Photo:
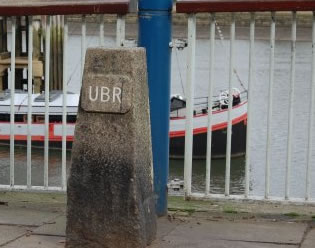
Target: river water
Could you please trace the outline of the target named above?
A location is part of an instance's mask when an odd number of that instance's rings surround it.
[[[273,92],[273,111],[272,130],[271,179],[271,196],[284,196],[286,155],[288,126],[288,111],[290,76],[290,66],[291,50],[289,41],[279,40],[276,42],[275,59],[275,78]],[[296,80],[294,102],[294,128],[292,154],[292,169],[290,181],[291,197],[303,197],[305,190],[307,151],[309,106],[311,79],[311,42],[306,40],[297,42]],[[251,175],[250,179],[251,195],[263,195],[266,157],[266,137],[269,77],[269,41],[261,39],[256,41],[255,64],[255,79],[253,83],[252,126],[252,138],[250,171]],[[228,87],[229,73],[229,40],[216,40],[214,88],[215,94]],[[196,76],[195,97],[206,96],[208,87],[209,41],[205,39],[198,39],[196,54]],[[69,38],[68,63],[69,91],[79,93],[80,83],[80,43],[82,38],[78,35],[72,34]],[[237,73],[233,78],[233,86],[242,89],[237,76],[247,89],[248,83],[248,70],[249,42],[245,38],[235,41],[235,68]],[[185,95],[187,49],[182,50],[174,50],[172,58],[172,84],[171,89],[173,94],[177,93]],[[231,194],[242,194],[244,190],[245,158],[232,159],[231,172]],[[224,193],[225,159],[212,161],[211,180],[211,193]],[[49,186],[60,186],[61,164],[61,151],[51,149],[49,155]],[[15,184],[26,184],[26,147],[17,147],[15,153]],[[43,148],[32,148],[32,167],[33,185],[43,185]],[[193,162],[193,191],[203,191],[205,186],[205,160],[198,160]],[[9,146],[0,146],[0,184],[9,184]],[[170,160],[170,179],[183,179],[183,160]],[[98,46],[98,37],[94,35],[89,35],[86,40],[89,47]],[[114,38],[107,37],[105,41],[107,46],[115,46]],[[315,197],[315,181],[312,186],[312,196]],[[67,155],[67,164],[70,164],[71,151]],[[312,178],[315,178],[315,164],[312,169]],[[313,151],[313,165],[315,161],[315,151]]]

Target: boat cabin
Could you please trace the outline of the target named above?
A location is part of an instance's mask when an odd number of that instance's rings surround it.
[[[63,105],[63,96],[62,91],[51,91],[49,94],[49,123],[62,123]],[[27,123],[28,105],[28,96],[27,92],[20,90],[16,90],[14,98],[15,118],[15,122],[23,123]],[[44,93],[40,94],[32,94],[32,123],[44,123],[45,119],[45,94]],[[10,90],[5,90],[4,92],[0,92],[0,122],[10,122],[11,97]],[[67,123],[76,123],[76,118],[79,100],[79,94],[68,93],[66,98],[67,104],[66,108],[67,116]]]

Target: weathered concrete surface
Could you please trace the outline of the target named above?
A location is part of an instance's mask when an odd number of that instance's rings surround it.
[[[82,91],[75,133],[75,138],[72,151],[72,159],[70,176],[68,182],[67,229],[67,240],[66,247],[71,248],[87,247],[118,248],[138,248],[145,247],[154,240],[156,233],[155,201],[153,193],[152,168],[151,134],[149,122],[149,107],[145,50],[140,48],[128,49],[111,49],[95,48],[87,50],[83,80]]]
[[[315,227],[314,227],[308,231],[303,242],[301,246],[301,248],[314,248],[315,246]]]
[[[65,236],[66,228],[66,220],[65,215],[62,215],[50,221],[45,223],[39,227],[33,230],[33,234],[38,235],[43,235],[50,236],[48,235],[55,236],[61,236],[59,237]]]
[[[30,209],[20,209],[22,208],[13,207],[1,206],[0,211],[0,225],[8,224],[9,223],[13,225],[30,226],[39,226],[46,222],[48,222],[52,219],[53,219],[59,215],[59,213],[51,212],[44,209],[40,213],[36,210]]]
[[[65,209],[65,199],[64,195],[58,194],[38,194],[7,192],[9,193],[0,192],[0,202],[4,205],[0,205],[0,247],[4,246],[7,247],[22,248],[33,247],[41,247],[50,248],[51,246],[46,245],[41,246],[41,241],[28,243],[30,236],[36,228],[43,226],[48,226],[52,223],[55,223],[55,219],[62,214],[64,223],[63,226],[65,229],[65,219],[64,215]],[[57,234],[52,231],[52,235]]]
[[[308,211],[308,216],[301,213],[301,217],[293,216],[283,219],[283,214],[290,210],[289,206],[279,206],[276,208],[272,204],[268,210],[268,204],[261,204],[266,215],[261,215],[261,210],[258,205],[249,203],[242,208],[239,202],[239,213],[228,213],[228,211],[218,209],[214,210],[215,206],[223,203],[217,202],[183,202],[180,197],[176,200],[172,197],[169,202],[172,204],[172,211],[169,216],[158,220],[158,227],[157,238],[149,248],[254,248],[315,248],[314,244],[315,232],[313,228],[314,222],[311,218],[314,214],[312,207],[299,206],[306,214]],[[27,215],[30,210],[34,210],[32,217],[34,220],[29,219],[23,223],[28,226],[14,225],[16,222],[13,218],[11,223],[4,225],[0,225],[0,247],[21,248],[61,248],[65,246],[65,222],[66,216],[61,214],[65,212],[65,201],[64,197],[52,196],[48,193],[46,199],[42,194],[35,198],[36,194],[24,196],[24,194],[9,194],[3,197],[0,192],[0,199],[8,202],[8,206],[0,206],[0,214],[4,208],[10,209],[5,213],[12,217],[18,209],[20,215]],[[40,227],[27,227],[33,223],[39,223],[42,218],[48,212],[55,214],[59,214],[56,218],[52,219],[48,222],[43,222]],[[246,213],[241,213],[242,209],[250,208],[252,212],[246,216]],[[54,205],[54,208],[49,208],[49,205]],[[298,211],[296,206],[293,210]],[[281,214],[281,207],[283,210]]]
[[[235,248],[284,248],[289,247],[294,248],[298,248],[302,241],[303,233],[306,231],[304,223],[296,223],[284,222],[278,223],[266,221],[261,222],[249,221],[234,222],[223,219],[214,221],[203,218],[187,217],[170,220],[166,218],[162,218],[158,220],[158,230],[157,239],[149,248],[209,248],[207,247],[216,248]],[[59,221],[56,219],[55,223],[47,223],[24,236],[17,239],[16,238],[2,247],[19,248],[60,248],[65,246],[65,234],[59,231],[65,229],[65,221]],[[308,242],[304,241],[302,248],[313,248],[312,237],[311,238]],[[0,238],[7,234],[0,232]],[[13,228],[22,228],[14,226]]]
[[[9,243],[21,237],[27,233],[30,228],[28,227],[13,226],[7,225],[0,225],[0,247],[5,244],[8,243]]]
[[[250,243],[276,245],[274,244],[283,245],[299,245],[303,237],[304,232],[307,226],[304,224],[288,224],[284,225],[283,223],[253,223],[244,221],[240,223],[239,222],[219,221],[215,222],[201,219],[193,219],[179,226],[173,231],[163,238],[161,247],[205,247],[206,242],[218,241],[223,244],[233,243],[249,243],[248,247],[250,247]]]
[[[41,236],[36,235],[32,235],[30,236],[25,236],[19,239],[12,242],[5,246],[7,248],[63,248],[65,245],[65,238],[59,237],[40,235]]]
[[[213,240],[215,241],[209,240],[204,240],[194,244],[191,242],[184,243],[184,242],[171,243],[169,242],[164,242],[161,244],[155,246],[149,247],[152,248],[204,248],[298,248],[298,246],[286,245],[279,244],[259,243],[236,241],[231,241]]]

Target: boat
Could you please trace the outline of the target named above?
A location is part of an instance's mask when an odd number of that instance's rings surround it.
[[[214,97],[212,112],[213,121],[212,130],[212,158],[218,158],[225,157],[226,136],[228,108],[228,95],[227,91],[222,91],[219,96]],[[170,158],[183,158],[184,154],[185,128],[185,116],[186,102],[185,98],[179,95],[173,95],[171,98],[170,121]],[[246,142],[247,99],[247,92],[240,92],[236,87],[233,91],[232,127],[232,156],[244,155]],[[208,106],[207,98],[202,97],[195,99],[194,118],[194,133],[193,154],[194,158],[205,158],[206,152],[208,113],[207,105]],[[61,147],[63,126],[62,125],[63,101],[63,95],[61,91],[51,91],[49,95],[49,142],[51,147]],[[16,90],[14,95],[15,125],[14,132],[16,144],[26,144],[28,131],[27,119],[28,109],[28,95],[26,91]],[[31,130],[32,146],[42,146],[45,139],[45,93],[40,94],[32,94],[32,121]],[[10,89],[0,93],[0,142],[8,143],[10,139],[10,114],[11,98]],[[70,150],[72,145],[79,100],[79,94],[67,93],[66,100],[66,111],[67,115],[66,134],[67,148]]]
[[[49,95],[49,138],[50,146],[55,147],[61,147],[62,133],[63,129],[62,124],[63,102],[63,95],[61,91],[51,91]],[[28,129],[27,121],[28,107],[28,95],[26,91],[19,90],[15,90],[14,100],[15,122],[14,132],[16,144],[24,144],[27,139]],[[45,139],[45,93],[40,94],[32,94],[32,98],[31,102],[32,106],[31,110],[32,112],[32,122],[31,129],[32,145],[37,146],[42,146]],[[10,113],[11,97],[10,90],[6,90],[0,93],[0,142],[4,142],[10,140]],[[66,133],[67,148],[71,148],[73,140],[77,112],[79,100],[79,94],[67,93],[66,100],[67,104],[66,109],[67,116]]]
[[[175,191],[179,192],[177,191],[180,191],[184,189],[184,180],[181,180],[177,178],[174,179],[169,181],[169,183],[167,185],[169,190]]]
[[[228,110],[228,103],[229,95],[227,90],[223,90],[218,96],[213,96],[212,109],[212,134],[211,157],[214,158],[225,158],[226,154],[226,150]],[[238,88],[233,88],[232,92],[233,98],[231,115],[232,117],[232,138],[231,153],[232,157],[243,156],[246,150],[246,135],[247,113],[247,91],[240,92]],[[170,136],[170,157],[174,159],[181,159],[184,157],[185,143],[185,127],[186,117],[185,119],[186,99],[179,95],[173,95],[171,99]],[[193,159],[205,159],[207,151],[208,114],[208,97],[200,97],[195,99],[193,118]]]

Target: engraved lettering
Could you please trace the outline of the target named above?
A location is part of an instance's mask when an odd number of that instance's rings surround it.
[[[121,88],[117,87],[114,87],[113,90],[113,103],[115,103],[115,98],[117,98],[119,103],[121,103]]]
[[[95,91],[95,96],[93,99],[92,94],[92,86],[90,86],[89,89],[89,97],[90,101],[95,102],[97,100],[98,96],[98,87],[94,87],[96,88]]]
[[[110,94],[109,96],[110,91],[108,87],[101,87],[101,102],[108,102],[110,99]],[[104,99],[104,96],[106,96],[106,99]]]

